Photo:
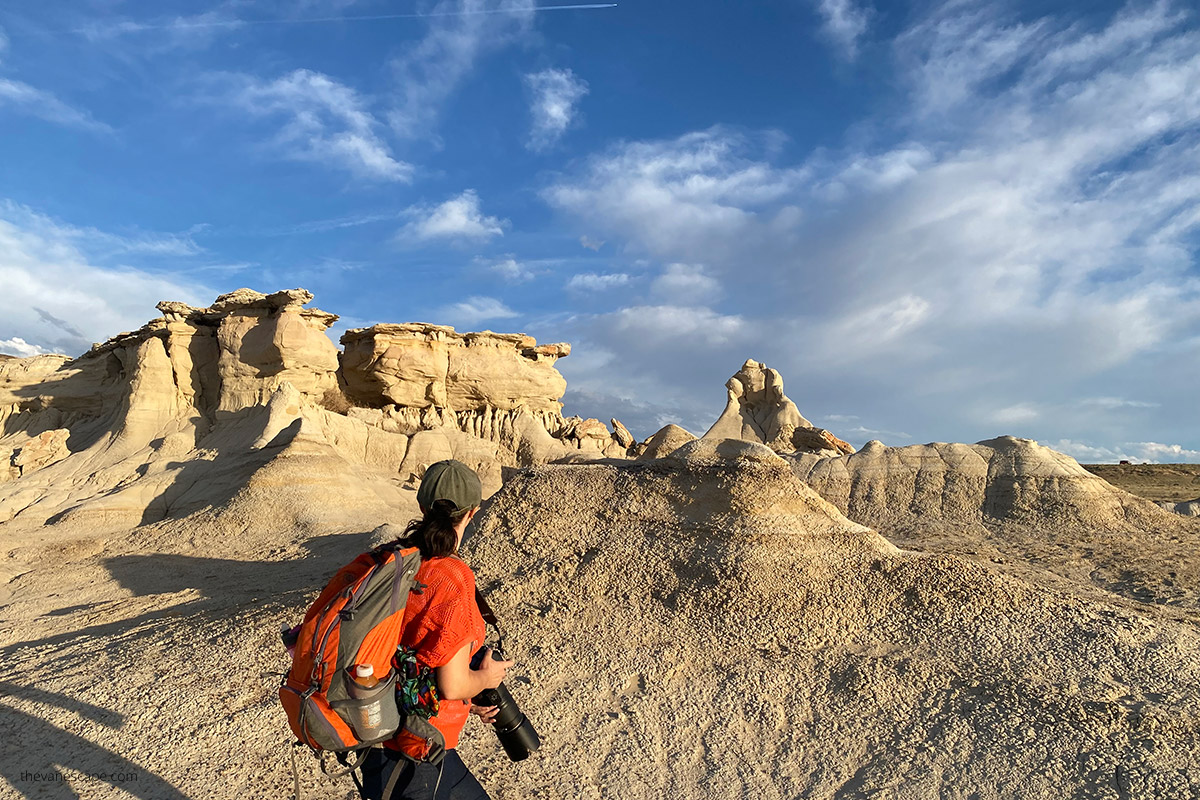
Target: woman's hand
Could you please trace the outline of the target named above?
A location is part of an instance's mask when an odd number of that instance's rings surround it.
[[[473,704],[469,707],[469,712],[478,716],[483,723],[488,724],[495,724],[498,706],[480,706]]]
[[[487,648],[482,657],[481,668],[476,670],[470,668],[472,643],[467,643],[444,665],[435,669],[440,697],[447,700],[469,700],[483,690],[497,687],[504,679],[507,669],[513,665],[514,661],[494,661],[491,656],[491,648]]]
[[[508,668],[512,666],[515,662],[511,660],[497,661],[492,658],[492,647],[484,647],[484,651],[479,669],[474,671],[483,679],[485,688],[493,689],[497,687],[503,682]]]

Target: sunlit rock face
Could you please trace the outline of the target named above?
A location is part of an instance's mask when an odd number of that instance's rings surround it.
[[[494,409],[507,412],[522,407],[533,413],[560,413],[567,382],[554,367],[556,360],[570,354],[569,344],[538,345],[533,338],[521,334],[459,333],[447,326],[411,323],[407,324],[384,324],[348,331],[343,337],[342,371],[347,395],[355,402],[372,407],[391,405],[414,408],[435,407],[455,412]]]

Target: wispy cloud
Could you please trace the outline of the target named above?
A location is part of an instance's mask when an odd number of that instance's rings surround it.
[[[565,287],[568,291],[585,292],[600,292],[627,285],[631,282],[631,277],[624,273],[599,274],[595,273],[582,273],[572,276],[566,283]]]
[[[121,55],[159,56],[182,48],[194,50],[209,47],[220,37],[247,27],[247,23],[232,14],[232,9],[220,8],[193,15],[184,15],[150,20],[118,19],[107,13],[103,18],[88,21],[71,31],[95,45],[121,46]]]
[[[65,103],[49,92],[37,89],[29,84],[0,77],[0,108],[7,107],[13,111],[54,123],[70,127],[75,127],[102,133],[114,133],[113,129],[108,125],[93,118],[90,113],[75,108]]]
[[[663,271],[651,284],[651,291],[666,302],[679,305],[702,305],[710,303],[720,297],[723,292],[719,281],[706,273],[705,268],[701,265],[675,263],[666,265]]]
[[[495,236],[502,236],[507,221],[482,213],[479,197],[474,190],[468,189],[458,196],[433,207],[413,206],[405,213],[413,219],[400,230],[399,238],[426,241],[438,239],[461,240],[485,240]]]
[[[1117,397],[1094,397],[1080,400],[1081,405],[1105,410],[1114,411],[1126,409],[1146,409],[1160,407],[1160,403],[1126,399]]]
[[[62,101],[52,93],[35,87],[25,82],[0,77],[0,110],[7,109],[14,112],[62,125],[91,131],[95,133],[110,134],[114,132],[110,126],[95,119],[89,112],[78,109]],[[3,28],[0,28],[0,65],[10,42]]]
[[[394,221],[402,218],[402,213],[394,211],[383,213],[366,213],[332,218],[307,221],[266,231],[265,234],[271,236],[288,236],[300,234],[315,234],[357,227],[387,221]]]
[[[509,319],[521,316],[518,312],[514,311],[497,298],[484,296],[472,296],[463,301],[442,307],[438,312],[439,318],[447,319],[457,326],[473,326],[488,320]]]
[[[360,178],[382,181],[410,182],[413,174],[413,165],[396,159],[378,132],[379,125],[368,109],[368,101],[353,89],[324,74],[302,68],[274,80],[263,80],[245,75],[218,76],[217,82],[227,84],[228,90],[215,99],[256,117],[281,119],[284,123],[271,139],[271,146],[280,157],[348,171]]]
[[[103,261],[115,256],[172,256],[179,257],[194,256],[204,252],[204,248],[196,242],[194,237],[206,226],[197,226],[191,230],[179,233],[150,232],[137,230],[121,234],[89,227],[76,226],[38,213],[27,207],[9,200],[0,200],[0,218],[48,242],[67,244],[78,249],[92,259]]]
[[[527,32],[533,19],[533,2],[518,0],[503,5],[504,14],[490,13],[501,9],[488,0],[440,0],[427,15],[430,19],[428,32],[416,45],[406,48],[403,54],[392,62],[396,91],[395,105],[387,117],[392,129],[399,137],[410,138],[426,135],[432,130],[445,102],[473,70],[478,60],[488,53],[516,40]]]
[[[823,21],[822,31],[840,50],[845,57],[852,60],[857,56],[860,39],[867,31],[872,14],[870,6],[857,3],[856,0],[818,0],[817,10]]]
[[[744,320],[739,315],[724,315],[708,308],[664,305],[654,306],[634,306],[623,308],[611,315],[613,325],[620,332],[648,338],[671,340],[689,339],[711,345],[723,345],[745,330]]]
[[[569,69],[547,69],[540,72],[525,75],[525,84],[531,96],[532,126],[527,148],[537,151],[544,150],[556,144],[577,117],[577,104],[588,92],[588,85]]]
[[[508,257],[489,264],[489,269],[509,283],[523,283],[533,279],[537,273],[526,264],[519,261],[513,257]]]

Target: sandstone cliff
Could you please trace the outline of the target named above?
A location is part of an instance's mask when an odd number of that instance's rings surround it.
[[[538,346],[533,338],[519,334],[459,333],[450,327],[417,323],[409,324],[383,324],[348,331],[343,337],[342,372],[346,393],[354,402],[369,407],[397,406],[411,408],[435,407],[453,412],[493,410],[506,411],[524,408],[534,414],[560,415],[566,382],[553,366],[558,358],[570,355],[570,345],[563,343]]]

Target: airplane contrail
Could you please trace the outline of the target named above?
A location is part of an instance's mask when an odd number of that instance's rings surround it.
[[[190,22],[181,21],[165,24],[151,24],[127,23],[121,27],[123,32],[152,30],[217,27],[234,27],[244,25],[278,25],[391,20],[502,14],[551,11],[606,9],[618,7],[618,3],[598,3],[594,4],[582,4],[535,6],[523,8],[488,9],[436,12],[368,15],[355,15],[313,18],[252,20],[240,19]],[[75,33],[95,33],[95,29],[82,28],[71,31]]]

